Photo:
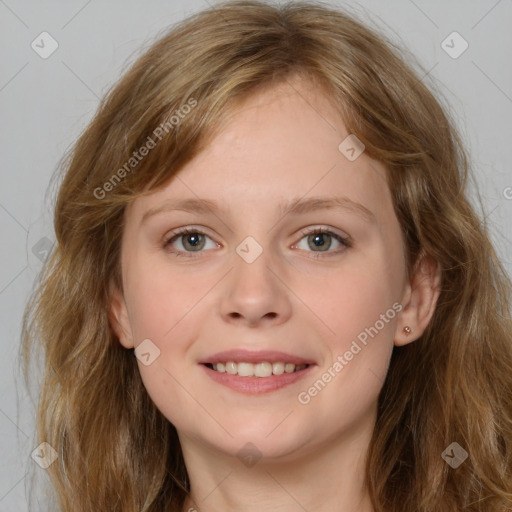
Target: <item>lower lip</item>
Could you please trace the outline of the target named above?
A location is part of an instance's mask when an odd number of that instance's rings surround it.
[[[241,377],[237,375],[232,375],[226,372],[222,373],[211,369],[205,365],[201,364],[204,370],[210,378],[219,383],[236,391],[247,394],[260,394],[269,393],[280,389],[288,385],[295,383],[309,374],[314,365],[311,365],[304,369],[293,373],[284,373],[280,375],[273,375],[269,377]]]

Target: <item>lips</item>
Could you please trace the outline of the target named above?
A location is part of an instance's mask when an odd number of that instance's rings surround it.
[[[273,351],[251,351],[240,349],[220,352],[199,361],[208,376],[215,381],[236,391],[248,394],[260,394],[275,391],[300,380],[317,364],[312,360],[283,352]]]

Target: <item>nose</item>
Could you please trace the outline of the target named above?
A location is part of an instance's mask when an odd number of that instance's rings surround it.
[[[284,323],[291,317],[292,305],[290,298],[291,293],[286,284],[286,273],[281,268],[277,269],[275,262],[270,261],[264,251],[255,261],[248,263],[236,255],[234,259],[234,267],[227,277],[220,306],[220,312],[225,322],[236,324],[244,324],[250,327],[254,327],[266,325],[275,326]]]

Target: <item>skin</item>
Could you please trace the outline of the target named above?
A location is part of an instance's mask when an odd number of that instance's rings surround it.
[[[261,90],[239,105],[208,147],[182,169],[163,189],[134,201],[127,207],[121,255],[124,296],[116,289],[112,296],[111,321],[122,345],[130,350],[148,338],[161,352],[148,367],[138,360],[142,380],[152,400],[178,431],[191,484],[191,496],[183,510],[307,511],[373,511],[364,482],[365,456],[376,420],[377,402],[394,346],[405,345],[420,337],[432,316],[438,296],[439,274],[433,262],[425,258],[407,280],[403,241],[382,166],[364,153],[352,163],[337,148],[349,133],[320,89],[297,79]],[[247,396],[213,382],[197,362],[217,352],[235,348],[280,350],[315,360],[316,365],[307,378],[269,394]],[[299,403],[298,394],[308,390],[349,347],[358,334],[374,324],[396,302],[403,307],[308,404]],[[342,195],[363,205],[376,216],[373,224],[350,211],[325,209],[304,214],[279,213],[278,204],[291,198]],[[171,199],[196,198],[215,200],[228,210],[203,214],[166,210],[141,221],[144,214]],[[347,247],[326,235],[320,242],[328,251],[322,251],[300,229],[320,227],[351,238],[353,247]],[[188,234],[163,247],[178,227],[198,227],[207,233],[201,252],[195,252]],[[263,251],[259,257],[249,264],[235,250],[248,235],[255,239]],[[262,458],[249,468],[236,454],[250,441]],[[191,253],[193,257],[177,257],[173,250]],[[408,336],[402,331],[406,325],[413,330]]]

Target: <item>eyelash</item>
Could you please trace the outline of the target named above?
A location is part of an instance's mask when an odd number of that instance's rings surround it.
[[[320,228],[314,228],[312,229],[305,229],[300,231],[301,237],[299,241],[306,236],[317,234],[326,234],[331,236],[343,245],[344,249],[333,251],[327,251],[326,253],[314,251],[305,251],[313,253],[312,258],[315,259],[333,256],[338,254],[353,246],[350,237],[344,237],[328,229]],[[183,228],[174,232],[171,238],[166,239],[163,244],[163,248],[166,249],[172,242],[181,237],[188,234],[200,234],[209,237],[207,233],[197,228]],[[187,252],[173,249],[169,251],[173,253],[178,257],[184,257],[191,258],[198,257],[203,251],[197,252],[197,255],[192,252]]]

